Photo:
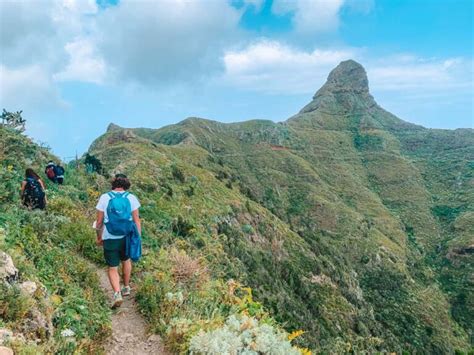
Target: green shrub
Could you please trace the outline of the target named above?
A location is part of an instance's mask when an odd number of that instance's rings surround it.
[[[300,355],[301,353],[297,348],[293,347],[288,339],[287,334],[266,323],[260,322],[257,319],[243,315],[239,316],[231,315],[222,327],[208,332],[201,331],[191,338],[189,350],[191,354],[241,354],[275,354]]]

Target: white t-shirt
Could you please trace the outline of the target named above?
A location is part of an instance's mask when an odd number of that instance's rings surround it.
[[[98,211],[104,212],[104,227],[103,229],[102,240],[113,239],[120,239],[125,236],[118,236],[110,234],[105,226],[105,222],[106,224],[108,222],[107,209],[108,204],[111,198],[111,197],[106,193],[101,195],[101,196],[96,207]],[[136,196],[130,193],[129,193],[127,197],[129,199],[131,206],[131,210],[132,212],[138,209],[141,205]],[[125,193],[125,191],[113,191],[113,193]]]

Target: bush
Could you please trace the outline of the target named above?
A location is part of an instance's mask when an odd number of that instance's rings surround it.
[[[297,348],[293,347],[288,339],[287,334],[271,326],[252,317],[244,315],[241,316],[231,315],[222,327],[208,332],[201,331],[196,335],[191,338],[189,350],[191,354],[253,354],[273,354],[298,355],[301,353]]]

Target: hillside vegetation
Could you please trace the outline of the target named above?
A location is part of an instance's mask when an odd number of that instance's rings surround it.
[[[29,213],[17,207],[15,194],[2,196],[2,221],[7,227],[3,245],[25,271],[22,277],[42,281],[51,296],[59,295],[51,310],[64,307],[66,297],[75,297],[73,303],[87,302],[88,315],[70,316],[77,322],[52,321],[58,329],[91,323],[76,341],[78,348],[91,349],[107,334],[108,315],[103,294],[92,298],[97,283],[88,263],[101,261],[99,251],[94,247],[90,227],[96,197],[107,188],[107,177],[116,172],[127,173],[142,204],[145,256],[137,266],[137,300],[153,331],[162,335],[171,351],[212,352],[212,340],[219,339],[231,349],[242,336],[231,333],[250,326],[263,339],[280,339],[282,348],[265,351],[300,351],[288,344],[284,331],[306,331],[292,342],[319,352],[339,353],[369,351],[436,353],[468,352],[472,345],[474,317],[473,293],[474,211],[474,131],[466,129],[452,131],[428,129],[402,121],[378,106],[370,93],[364,68],[350,60],[336,67],[308,105],[285,122],[259,120],[228,124],[193,117],[160,129],[129,129],[113,125],[92,144],[88,153],[102,162],[101,174],[70,171],[65,188],[50,187],[51,203],[47,213]],[[4,154],[10,158],[2,163],[3,184],[14,184],[1,191],[13,191],[25,166],[46,161],[48,154],[33,145],[21,160],[8,139],[2,139]],[[58,285],[57,277],[48,277],[45,251],[78,261],[63,269],[65,279]],[[83,264],[84,276],[70,271]],[[12,319],[4,325],[15,328],[21,327]],[[100,324],[102,331],[91,331]],[[52,226],[41,229],[42,222]]]
[[[0,126],[1,182],[0,239],[0,345],[7,345],[21,354],[56,353],[103,353],[103,344],[111,332],[109,303],[99,286],[97,267],[103,267],[101,250],[95,246],[95,233],[90,226],[95,217],[95,205],[101,192],[109,189],[109,178],[96,173],[86,173],[86,166],[67,168],[66,185],[60,186],[47,182],[48,207],[46,211],[29,211],[19,205],[19,187],[24,169],[29,165],[41,172],[43,163],[54,157],[15,130]],[[163,335],[165,344],[171,353],[186,353],[190,349],[195,353],[234,353],[245,350],[263,353],[304,354],[310,352],[289,342],[301,335],[302,330],[289,334],[271,317],[262,304],[253,299],[252,290],[235,279],[224,277],[224,268],[240,269],[226,255],[219,241],[207,236],[211,231],[197,230],[182,217],[189,207],[181,211],[172,198],[182,194],[191,197],[195,193],[201,195],[200,208],[208,208],[209,213],[230,216],[240,207],[237,196],[227,195],[227,188],[217,186],[220,182],[210,184],[215,188],[214,194],[204,197],[199,181],[216,180],[211,174],[196,170],[189,189],[183,189],[185,175],[175,164],[159,153],[152,152],[136,166],[138,175],[141,166],[160,166],[162,175],[159,183],[167,186],[163,193],[155,189],[156,177],[146,170],[140,184],[137,175],[134,191],[141,198],[144,233],[144,258],[136,265],[134,280],[139,306],[149,322],[151,331]],[[196,249],[188,239],[193,234],[201,248]]]

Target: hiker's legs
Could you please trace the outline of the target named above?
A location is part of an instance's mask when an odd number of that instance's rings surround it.
[[[115,293],[120,291],[120,279],[118,271],[118,267],[109,267],[108,270],[108,277],[111,285]]]
[[[124,286],[129,286],[131,274],[132,266],[131,259],[127,259],[129,260],[122,261],[123,279]]]

